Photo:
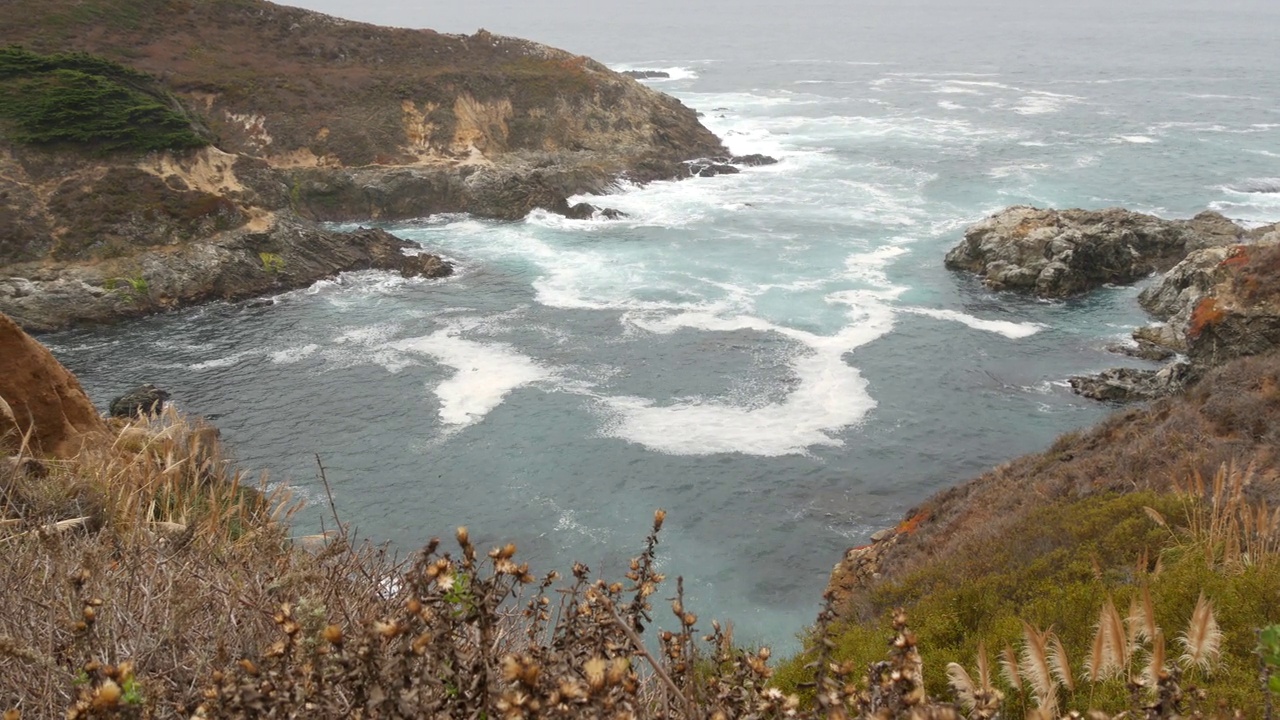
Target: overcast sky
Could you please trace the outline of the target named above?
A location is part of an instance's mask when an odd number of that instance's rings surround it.
[[[671,58],[737,60],[782,59],[799,54],[853,60],[894,60],[931,54],[944,59],[947,53],[986,54],[998,63],[1018,45],[1023,55],[1055,56],[1067,61],[1093,44],[1138,55],[1176,55],[1191,44],[1209,42],[1227,52],[1260,55],[1259,46],[1274,46],[1273,34],[1280,25],[1280,0],[883,0],[359,0],[279,0],[286,4],[376,24],[470,34],[478,29],[530,39],[609,62],[638,62]]]

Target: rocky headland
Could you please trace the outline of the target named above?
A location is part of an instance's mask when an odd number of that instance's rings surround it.
[[[585,57],[482,30],[471,36],[378,27],[255,0],[209,2],[18,0],[7,9],[0,45],[8,45],[0,81],[0,310],[35,331],[113,320],[215,298],[236,299],[301,286],[345,270],[369,267],[403,271],[406,245],[381,232],[335,233],[320,228],[319,221],[380,222],[458,211],[498,219],[519,219],[537,207],[584,218],[611,210],[565,202],[575,194],[606,192],[621,181],[642,182],[702,175],[710,164],[736,169],[721,142],[683,104]],[[123,133],[106,112],[94,113],[95,102],[124,102],[123,113],[144,109],[150,122]],[[62,114],[41,117],[23,100],[45,92]],[[448,273],[448,263],[415,261],[429,277]],[[74,78],[70,91],[50,78]]]
[[[962,242],[946,255],[945,264],[952,269],[977,273],[988,287],[1056,299],[1078,296],[1107,284],[1129,284],[1158,272],[1163,274],[1139,295],[1139,304],[1160,322],[1133,332],[1133,344],[1117,346],[1112,350],[1149,361],[1173,361],[1160,369],[1116,368],[1097,375],[1070,378],[1074,390],[1093,399],[1119,402],[1151,399],[1174,393],[1210,368],[1233,358],[1266,353],[1280,346],[1280,318],[1272,288],[1280,234],[1277,224],[1249,229],[1208,210],[1188,220],[1169,220],[1117,208],[1098,210],[1054,210],[1015,205],[968,228]]]
[[[968,229],[962,243],[945,256],[947,267],[979,274],[989,287],[1055,298],[1075,296],[1106,284],[1128,283],[1164,271],[1139,297],[1139,304],[1159,322],[1134,331],[1135,346],[1113,349],[1151,360],[1175,359],[1161,368],[1118,368],[1070,379],[1074,390],[1091,398],[1113,402],[1152,401],[1148,406],[1118,412],[1096,427],[1061,437],[1050,449],[1013,460],[981,476],[938,493],[907,513],[898,525],[873,534],[868,544],[849,549],[833,571],[827,591],[841,619],[861,623],[885,611],[884,590],[923,572],[945,575],[948,563],[964,564],[986,545],[1009,537],[1018,525],[1047,507],[1115,493],[1168,492],[1191,476],[1212,477],[1222,467],[1251,467],[1250,497],[1280,501],[1280,319],[1280,225],[1247,229],[1212,211],[1187,220],[1168,220],[1116,208],[1101,210],[1047,210],[1021,206],[1006,209]]]

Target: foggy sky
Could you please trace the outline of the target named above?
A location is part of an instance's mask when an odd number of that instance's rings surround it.
[[[349,19],[379,24],[469,34],[479,29],[526,38],[607,61],[673,60],[673,48],[686,59],[752,60],[806,56],[852,59],[928,59],[944,62],[959,56],[996,62],[1043,54],[1067,59],[1087,46],[1100,46],[1131,55],[1177,54],[1180,48],[1203,42],[1257,53],[1260,46],[1273,46],[1272,34],[1280,24],[1280,0],[895,0],[540,0],[282,0],[282,4],[307,8]]]

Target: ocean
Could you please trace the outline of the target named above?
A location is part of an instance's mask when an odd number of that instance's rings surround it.
[[[1142,362],[1106,351],[1144,321],[1133,287],[1109,287],[1064,303],[996,293],[941,266],[966,226],[1008,205],[1122,207],[1178,218],[1211,208],[1250,225],[1280,220],[1280,82],[1271,35],[1280,24],[1280,2],[1082,2],[1054,5],[1009,2],[753,3],[366,3],[358,8],[310,0],[314,9],[390,24],[518,35],[593,56],[616,69],[664,70],[672,77],[646,82],[692,106],[735,153],[767,153],[781,162],[732,175],[622,187],[607,197],[576,198],[627,212],[625,219],[574,221],[539,211],[514,224],[443,215],[388,228],[457,263],[458,274],[445,280],[409,280],[378,272],[354,273],[259,304],[214,304],[100,329],[42,336],[101,406],[131,386],[150,381],[169,390],[182,410],[212,417],[241,465],[311,501],[298,519],[300,535],[329,522],[315,464],[320,455],[342,520],[404,552],[466,524],[484,545],[514,541],[537,572],[583,562],[605,577],[618,578],[641,547],[655,508],[669,511],[658,557],[667,576],[684,575],[689,609],[735,624],[737,639],[794,651],[840,555],[935,492],[1103,418],[1111,409],[1070,394],[1067,376]]]

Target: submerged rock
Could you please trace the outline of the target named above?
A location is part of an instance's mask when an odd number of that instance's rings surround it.
[[[722,157],[706,158],[690,161],[685,164],[689,175],[699,177],[713,177],[717,175],[740,173],[740,169],[728,163],[728,158]]]
[[[1047,210],[1018,205],[1007,209],[967,229],[963,242],[946,255],[945,263],[948,268],[978,273],[992,289],[1030,292],[1042,297],[1059,298],[1077,295],[1105,284],[1133,282],[1157,270],[1171,267],[1193,250],[1238,242],[1246,231],[1217,213],[1203,213],[1188,221],[1172,221],[1117,208],[1096,211],[1080,210]]]
[[[628,216],[624,213],[612,208],[603,208],[584,202],[569,205],[567,201],[562,199],[553,205],[550,210],[569,219],[582,220],[592,219],[598,215],[606,219],[617,219]]]
[[[649,70],[624,70],[619,74],[636,79],[667,79],[671,77],[670,73],[665,71]]]
[[[109,406],[109,412],[112,417],[133,418],[160,414],[163,410],[165,402],[172,396],[166,391],[158,388],[152,384],[144,384],[112,400]]]

